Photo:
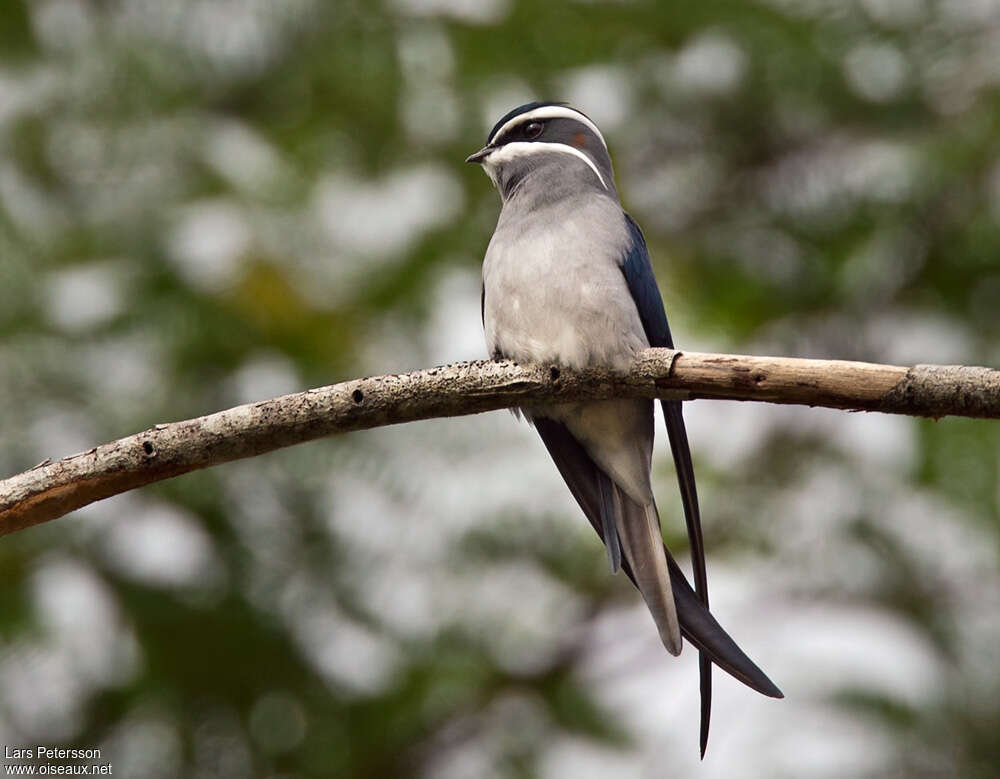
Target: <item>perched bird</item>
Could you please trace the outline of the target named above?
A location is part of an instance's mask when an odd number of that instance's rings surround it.
[[[513,109],[495,124],[484,147],[466,159],[483,167],[500,193],[502,208],[483,263],[482,319],[490,357],[580,369],[588,367],[626,368],[642,348],[674,346],[642,232],[620,204],[607,145],[599,129],[586,115],[564,103],[534,102]],[[579,505],[605,544],[613,573],[622,568],[642,594],[667,651],[680,654],[683,635],[700,650],[701,754],[706,750],[711,709],[711,666],[713,662],[756,691],[775,698],[783,694],[723,630],[709,612],[704,550],[692,461],[679,400],[662,402],[691,545],[695,586],[694,591],[664,545],[651,484],[651,460],[654,437],[653,401],[644,399],[615,399],[522,408],[523,415],[533,424]]]

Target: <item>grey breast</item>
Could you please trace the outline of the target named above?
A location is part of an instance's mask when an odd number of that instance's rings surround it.
[[[505,202],[483,264],[485,292],[484,323],[488,350],[516,360],[554,363],[576,368],[597,365],[621,368],[630,362],[635,352],[649,345],[620,267],[630,240],[621,206],[613,198],[593,190],[547,203],[530,202],[519,193]]]

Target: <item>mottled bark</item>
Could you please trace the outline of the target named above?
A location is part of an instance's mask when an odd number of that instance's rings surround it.
[[[650,349],[640,355],[628,373],[617,375],[602,371],[573,372],[548,365],[521,366],[510,361],[461,363],[403,374],[360,379],[224,410],[203,417],[162,425],[54,462],[47,462],[0,482],[0,536],[61,516],[91,502],[186,472],[263,453],[333,434],[430,418],[465,415],[504,408],[573,400],[624,397],[716,398],[818,406],[939,418],[948,415],[1000,419],[1000,371],[978,367],[921,365],[909,368],[856,362],[676,352],[668,349]]]

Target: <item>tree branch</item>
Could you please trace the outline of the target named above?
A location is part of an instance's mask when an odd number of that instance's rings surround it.
[[[774,402],[938,418],[948,415],[1000,419],[1000,371],[978,367],[921,365],[909,368],[857,362],[679,352],[665,349],[649,349],[641,354],[627,373],[618,375],[598,370],[575,372],[551,366],[517,364],[509,361],[461,363],[403,374],[359,379],[229,409],[198,418],[162,425],[32,469],[0,482],[0,536],[58,517],[97,500],[190,471],[259,454],[333,434],[436,417],[459,416],[504,408],[537,406],[546,403],[626,397],[709,398]]]

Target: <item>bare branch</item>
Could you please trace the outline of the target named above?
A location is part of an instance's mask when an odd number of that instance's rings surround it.
[[[0,536],[58,517],[100,499],[197,469],[252,456],[333,434],[430,418],[465,415],[503,408],[535,406],[546,403],[624,397],[708,398],[761,401],[934,417],[950,415],[1000,419],[1000,370],[959,366],[918,366],[910,368],[856,362],[678,352],[663,348],[643,351],[628,373],[617,375],[602,371],[573,372],[552,366],[523,366],[509,361],[461,363],[403,374],[355,380],[233,408],[194,419],[165,424],[54,462],[47,462],[0,482]]]

